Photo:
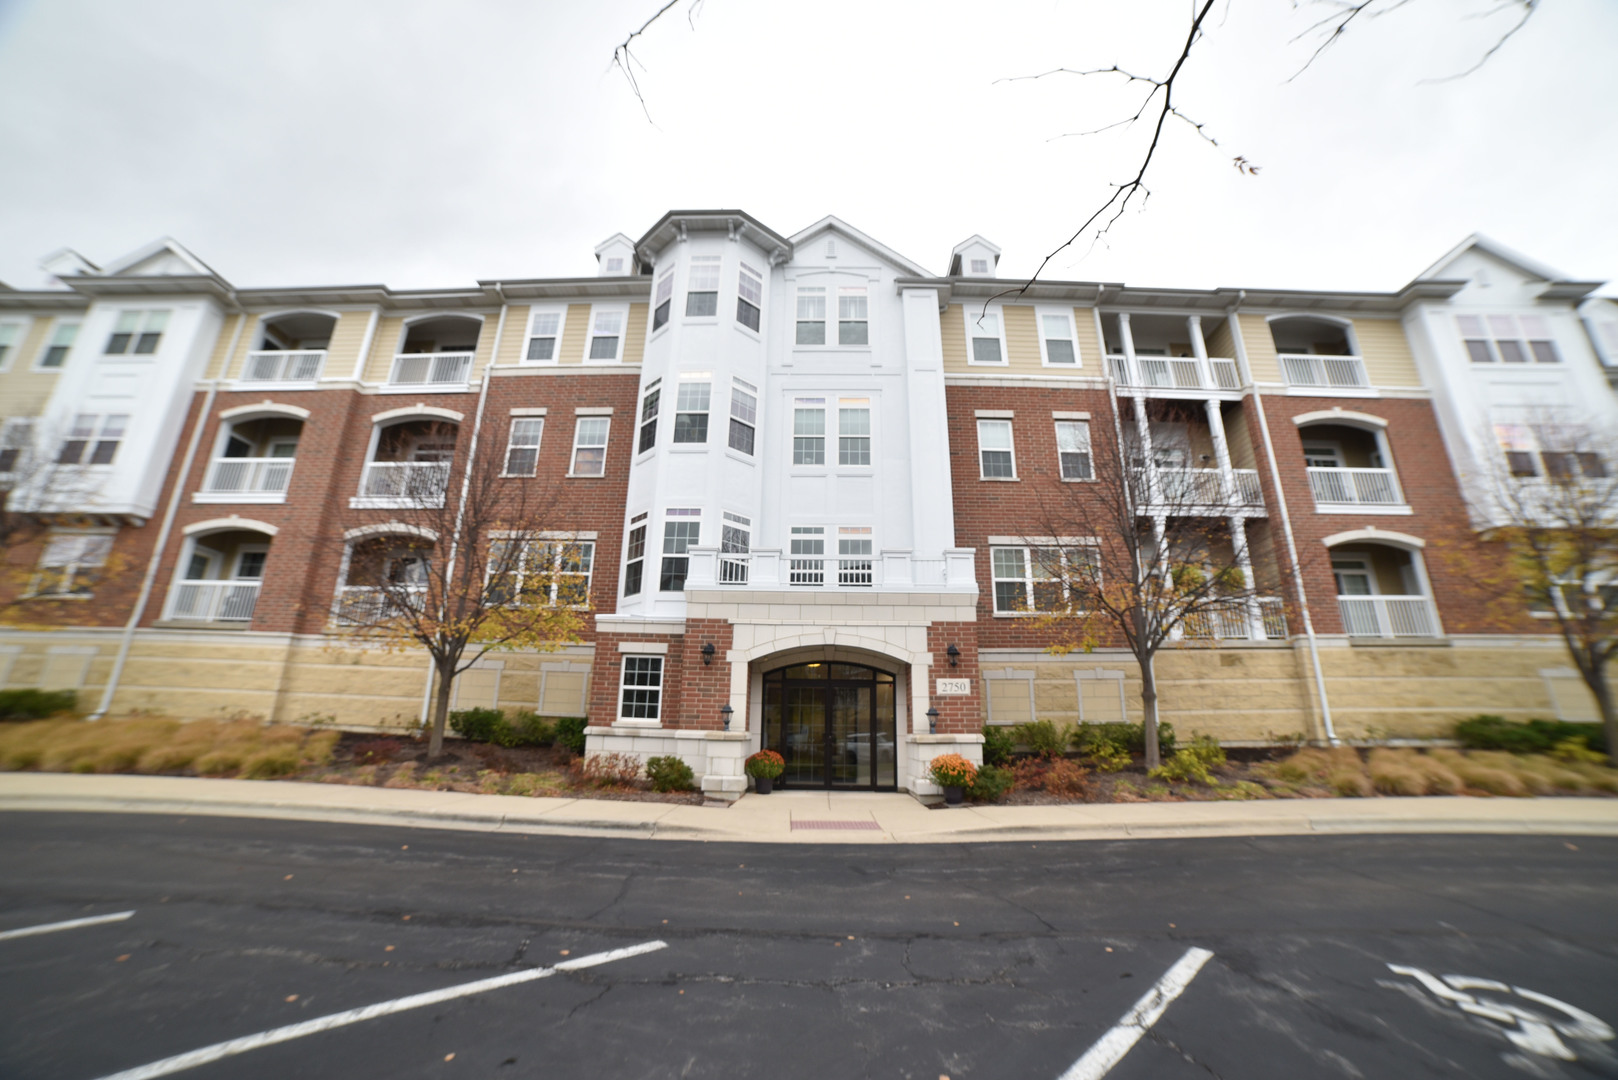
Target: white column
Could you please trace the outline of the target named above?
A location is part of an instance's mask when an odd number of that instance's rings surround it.
[[[1255,589],[1257,584],[1249,548],[1247,544],[1243,519],[1236,517],[1230,517],[1227,522],[1234,550],[1237,555],[1238,564],[1248,588]],[[1266,638],[1261,608],[1257,596],[1253,595],[1248,602],[1248,618],[1251,636],[1257,641]]]
[[[1143,459],[1142,475],[1147,478],[1147,501],[1155,501],[1158,486],[1149,423],[1146,413],[1144,392],[1138,389],[1132,395],[1139,446]],[[1121,311],[1118,315],[1120,330],[1120,336],[1132,382],[1140,382],[1139,374],[1132,336],[1129,313]],[[1125,477],[1130,475],[1127,454],[1123,454]]]
[[[1205,340],[1202,332],[1200,315],[1189,315],[1187,320],[1189,333],[1194,356],[1196,358],[1199,375],[1200,385],[1204,387],[1212,387],[1216,385],[1213,379],[1208,359]]]
[[[1205,402],[1211,438],[1214,447],[1216,463],[1220,476],[1220,486],[1227,504],[1235,505],[1237,494],[1227,440],[1222,418],[1222,413],[1219,400],[1210,399]]]

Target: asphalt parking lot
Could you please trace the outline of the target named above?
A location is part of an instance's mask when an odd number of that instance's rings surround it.
[[[12,813],[0,817],[0,1077],[93,1080],[112,1076],[261,1077],[1029,1077],[1033,1078],[1617,1076],[1618,956],[1612,919],[1618,840],[1586,837],[1384,836],[894,847],[724,845],[496,835],[290,822],[118,815]],[[126,912],[125,918],[16,937],[5,932]]]

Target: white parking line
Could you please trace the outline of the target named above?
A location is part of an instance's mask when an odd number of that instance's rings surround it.
[[[132,910],[111,914],[39,925],[0,932],[0,940],[4,940],[50,933],[65,930],[126,920],[136,913]]]
[[[107,1076],[101,1080],[140,1080],[167,1075],[259,1048],[379,1017],[548,977],[558,972],[591,967],[667,948],[664,941],[652,941],[557,963],[552,967],[522,971],[383,1002],[314,1019],[223,1042]]]
[[[1128,1053],[1145,1032],[1162,1016],[1166,1009],[1187,987],[1203,966],[1215,954],[1202,948],[1193,947],[1138,1001],[1129,1012],[1057,1080],[1100,1080]]]

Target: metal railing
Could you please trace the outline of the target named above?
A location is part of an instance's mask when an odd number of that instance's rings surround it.
[[[226,581],[183,580],[175,583],[171,598],[169,618],[216,622],[246,622],[251,620],[261,584],[258,580]]]
[[[825,559],[820,557],[792,557],[789,566],[789,584],[795,586],[821,586],[825,584]]]
[[[1285,602],[1280,598],[1261,598],[1258,602],[1266,638],[1272,640],[1285,640],[1288,636],[1288,629],[1285,614]]]
[[[1232,487],[1227,490],[1218,469],[1194,469],[1159,467],[1155,471],[1155,494],[1143,495],[1142,501],[1148,504],[1175,507],[1198,506],[1263,506],[1262,492],[1257,469],[1231,469]]]
[[[1391,468],[1343,468],[1310,466],[1306,469],[1316,504],[1367,505],[1399,505],[1404,501]]]
[[[450,469],[450,462],[371,462],[366,465],[361,490],[363,496],[372,498],[395,499],[422,506],[443,505]]]
[[[334,617],[338,622],[354,624],[369,624],[406,615],[419,610],[426,598],[427,590],[425,586],[405,588],[383,588],[371,586],[346,586],[340,589],[334,609]]]
[[[977,590],[973,551],[966,549],[947,549],[942,558],[917,558],[908,550],[880,550],[868,555],[788,554],[775,549],[746,552],[723,552],[710,548],[693,548],[690,552],[686,588],[745,587],[776,590],[783,587],[883,589],[893,591],[933,591],[969,592]]]
[[[868,587],[873,585],[874,578],[873,561],[868,557],[863,558],[855,557],[853,558],[839,558],[838,563],[838,582],[839,586]]]
[[[1232,601],[1229,606],[1205,609],[1188,615],[1183,621],[1180,636],[1187,639],[1239,640],[1256,638],[1282,641],[1288,637],[1284,611],[1284,601],[1277,597],[1261,597],[1254,600]],[[1255,633],[1254,608],[1255,603],[1262,634]]]
[[[749,566],[747,553],[726,553],[721,556],[719,563],[719,583],[729,585],[744,585],[748,583],[748,570]]]
[[[1296,355],[1283,354],[1279,357],[1286,383],[1290,386],[1336,388],[1369,388],[1369,383],[1363,359],[1357,356]]]
[[[202,491],[210,493],[283,494],[287,489],[296,459],[290,458],[217,458],[212,461]]]
[[[465,384],[468,380],[474,354],[470,352],[460,353],[409,353],[396,355],[389,381],[391,385],[415,386],[420,385]]]
[[[245,382],[314,382],[320,377],[327,354],[325,350],[266,350],[248,352],[241,379]]]
[[[1114,354],[1107,357],[1110,373],[1121,386],[1132,387],[1174,389],[1240,389],[1240,380],[1235,361],[1227,358],[1208,358],[1206,372],[1200,362],[1194,358],[1137,356],[1132,368],[1126,356]]]
[[[1337,597],[1345,630],[1350,637],[1367,638],[1438,637],[1437,620],[1430,600],[1424,596],[1341,596]]]

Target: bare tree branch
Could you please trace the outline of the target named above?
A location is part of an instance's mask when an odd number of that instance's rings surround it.
[[[1423,83],[1439,83],[1456,80],[1468,76],[1481,68],[1519,31],[1524,27],[1538,7],[1540,0],[1511,0],[1506,4],[1502,4],[1493,11],[1478,17],[1485,17],[1520,2],[1524,10],[1519,20],[1500,37],[1470,68],[1452,75],[1436,79],[1423,80]]]
[[[614,50],[611,63],[622,71],[631,89],[642,108],[648,122],[653,123],[642,91],[636,78],[634,68],[640,65],[631,52],[631,46],[635,39],[643,34],[664,14],[679,4],[682,0],[668,0],[637,29],[631,32]],[[688,18],[693,17],[697,3],[693,3]]]

